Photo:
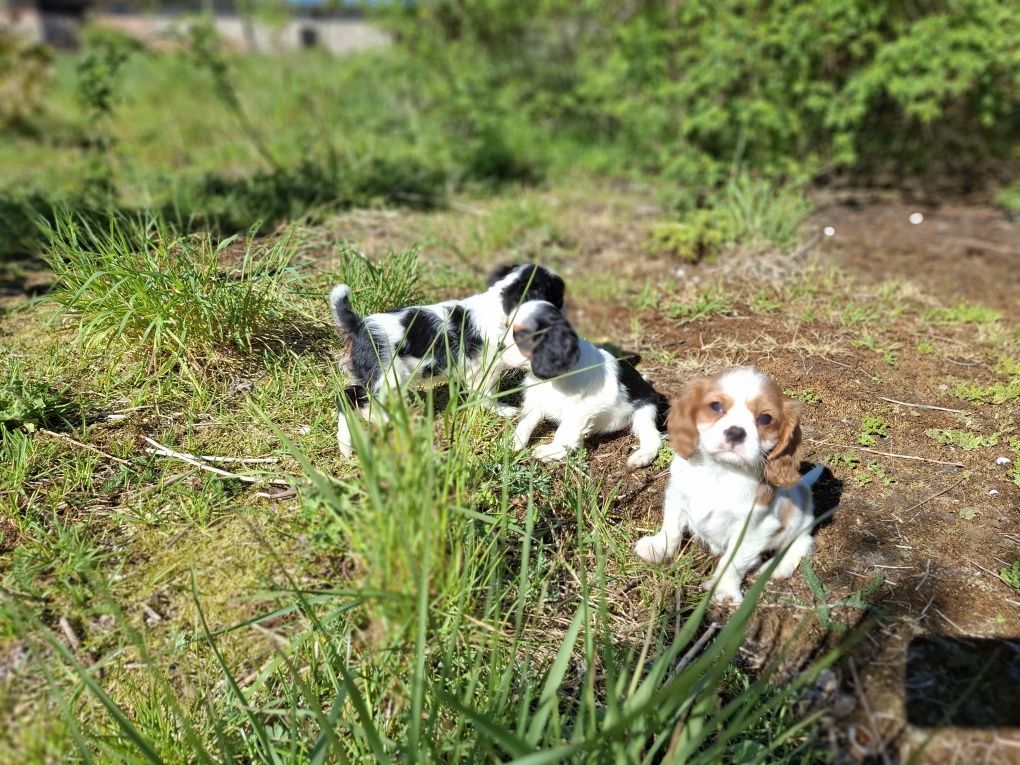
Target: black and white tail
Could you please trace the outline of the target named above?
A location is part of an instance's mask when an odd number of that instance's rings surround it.
[[[364,323],[362,317],[355,313],[350,304],[349,299],[351,290],[349,286],[344,284],[338,284],[331,291],[329,299],[335,323],[337,327],[345,331],[348,335],[352,336],[362,329]]]

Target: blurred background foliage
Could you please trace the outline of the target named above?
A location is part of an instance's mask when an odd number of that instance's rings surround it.
[[[1020,82],[1020,18],[1015,4],[993,0],[957,0],[918,4],[864,0],[761,0],[606,2],[469,0],[407,5],[392,18],[403,42],[435,77],[429,92],[447,95],[441,105],[482,136],[498,116],[569,133],[583,145],[612,147],[601,158],[609,169],[633,168],[698,185],[720,183],[734,163],[771,175],[826,177],[842,172],[973,172],[975,160],[990,171],[1005,158],[1016,159]]]
[[[62,206],[101,212],[123,208],[155,210],[183,228],[208,227],[226,233],[262,228],[328,208],[370,204],[443,205],[450,192],[588,173],[658,184],[678,211],[704,207],[736,177],[747,174],[776,183],[848,183],[968,191],[1003,184],[1020,161],[1020,17],[1013,3],[996,0],[955,0],[918,4],[866,0],[752,1],[449,0],[442,2],[371,4],[367,12],[395,35],[388,48],[338,57],[317,50],[267,56],[230,50],[207,21],[181,23],[175,36],[152,50],[113,30],[91,30],[80,53],[56,56],[7,32],[0,36],[0,249],[10,254],[30,250],[36,219]]]

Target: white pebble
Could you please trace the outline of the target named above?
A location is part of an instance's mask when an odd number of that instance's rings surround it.
[[[301,435],[308,435],[311,431],[311,426],[307,425],[301,425],[298,429],[298,433]]]
[[[992,489],[988,491],[988,496],[994,497],[999,495],[999,491],[996,489]]]
[[[1012,461],[1007,457],[1001,456],[996,458],[995,463],[1000,466],[1008,465]]]
[[[827,237],[833,237],[836,232],[835,228],[831,226],[826,226],[823,230],[823,234]]]
[[[676,278],[680,279],[684,279],[686,275],[684,269],[682,268],[677,268],[675,272],[675,274]]]
[[[924,220],[924,215],[920,212],[915,212],[910,215],[908,219],[911,224],[916,225],[921,224]]]

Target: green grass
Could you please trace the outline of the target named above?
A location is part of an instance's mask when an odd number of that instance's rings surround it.
[[[44,546],[22,545],[7,582],[44,598],[70,598],[64,612],[81,613],[81,625],[105,613],[117,643],[98,642],[91,649],[99,658],[86,664],[44,613],[16,600],[3,601],[3,621],[26,642],[31,661],[56,708],[42,729],[51,751],[114,762],[217,761],[360,761],[407,757],[460,762],[531,756],[552,760],[629,762],[658,753],[694,762],[728,761],[739,754],[748,762],[803,762],[819,753],[806,728],[815,718],[792,714],[797,697],[838,654],[828,654],[791,682],[773,683],[770,669],[752,679],[730,668],[766,577],[751,586],[744,604],[701,651],[675,666],[704,628],[705,599],[682,606],[683,628],[673,632],[674,612],[649,601],[629,642],[614,632],[610,613],[618,587],[610,572],[633,566],[627,539],[605,522],[607,507],[602,488],[578,471],[551,487],[544,472],[511,452],[505,435],[493,439],[491,415],[470,403],[448,407],[439,416],[397,405],[385,433],[357,430],[358,472],[338,481],[313,467],[307,455],[277,433],[306,471],[307,522],[350,564],[350,574],[328,585],[301,583],[300,563],[256,532],[249,541],[274,569],[273,584],[251,594],[255,607],[242,622],[213,621],[202,573],[182,571],[194,620],[177,644],[157,649],[158,631],[140,628],[123,608],[109,554],[87,541],[94,533],[90,526],[53,519]],[[254,676],[230,641],[240,631],[263,623],[277,646]],[[166,663],[206,670],[192,678],[184,695]],[[126,649],[134,658],[129,669],[116,659]],[[445,433],[437,456],[436,433]]]
[[[790,185],[777,185],[768,181],[754,179],[746,174],[742,173],[733,177],[720,193],[720,206],[729,221],[735,240],[753,246],[769,245],[781,251],[788,251],[797,244],[800,226],[811,210],[811,206],[800,188]]]
[[[353,284],[364,311],[433,293],[442,270],[420,268],[415,248],[366,259],[346,244],[316,269],[305,271],[294,254],[303,244],[286,233],[267,243],[177,234],[170,225],[113,219],[100,228],[68,216],[46,231],[57,280],[53,301],[73,319],[62,327],[53,304],[31,306],[17,315],[21,332],[4,340],[19,382],[44,376],[75,392],[90,416],[67,423],[67,439],[8,428],[0,437],[0,455],[9,467],[0,480],[1,640],[17,641],[27,657],[0,701],[18,717],[0,741],[0,754],[21,761],[175,762],[196,761],[332,762],[424,758],[440,761],[483,761],[530,756],[551,761],[627,762],[660,755],[687,761],[814,762],[826,752],[801,704],[814,677],[839,654],[825,655],[794,680],[773,676],[778,663],[749,675],[734,662],[767,576],[750,585],[747,600],[714,636],[677,666],[707,626],[696,557],[685,555],[666,568],[646,567],[631,552],[635,531],[613,518],[616,487],[604,483],[580,451],[560,471],[512,451],[507,425],[469,397],[423,389],[413,405],[394,399],[388,426],[355,427],[356,465],[340,459],[335,443],[334,396],[343,383],[331,357],[340,340],[289,344],[285,354],[263,347],[295,319],[329,326],[324,286],[341,279]],[[262,463],[200,462],[241,476],[283,478],[298,488],[299,498],[273,502],[270,489],[144,450],[143,436],[192,456],[257,457]],[[137,373],[123,355],[184,361]],[[718,297],[705,292],[693,303],[708,312]],[[55,405],[43,398],[38,422],[48,421]]]
[[[351,286],[351,302],[355,311],[363,315],[419,303],[423,297],[420,285],[418,253],[415,248],[401,252],[391,251],[373,261],[350,247],[344,246],[338,250],[339,265],[334,278],[336,283],[343,283]]]
[[[236,240],[229,238],[214,244],[208,236],[179,236],[157,219],[136,222],[112,220],[100,226],[68,213],[45,231],[48,237],[47,260],[57,278],[53,298],[81,322],[80,334],[87,348],[106,347],[114,350],[137,351],[151,358],[154,366],[161,366],[166,360],[210,363],[222,351],[249,352],[256,340],[266,343],[280,339],[285,319],[279,298],[281,280],[285,278],[292,251],[286,242],[267,248],[249,243],[229,263],[225,255]]]
[[[821,404],[823,400],[822,400],[821,396],[811,389],[805,389],[801,391],[794,391],[788,390],[784,391],[784,394],[801,401],[807,405],[814,406]]]
[[[995,198],[997,204],[1009,213],[1015,214],[1020,213],[1020,183],[1015,182],[998,191]]]
[[[879,355],[887,365],[895,367],[897,364],[897,358],[894,352],[885,346],[873,336],[867,333],[863,333],[859,338],[851,342],[852,348],[865,348]]]
[[[711,197],[706,208],[686,211],[677,220],[661,222],[650,231],[650,245],[653,251],[669,254],[687,263],[712,260],[724,253],[728,247],[739,246],[754,248],[770,247],[783,252],[789,251],[797,244],[800,227],[812,207],[798,187],[753,178],[746,173],[737,173]]]
[[[979,304],[958,304],[958,305],[940,309],[934,312],[932,318],[936,321],[948,324],[958,323],[975,324],[991,324],[1002,320],[1003,316],[1002,312]]]
[[[729,313],[733,307],[733,300],[729,293],[721,286],[713,286],[697,292],[687,299],[673,302],[667,305],[665,312],[670,318],[678,320],[681,325],[693,322],[713,315]]]

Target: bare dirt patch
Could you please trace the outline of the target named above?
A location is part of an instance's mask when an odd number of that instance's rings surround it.
[[[828,463],[833,475],[820,488],[836,506],[830,522],[819,528],[813,563],[825,592],[811,591],[803,576],[770,588],[749,650],[760,655],[775,653],[798,631],[795,654],[808,655],[834,637],[824,619],[849,626],[877,614],[877,624],[843,665],[841,689],[829,697],[831,725],[851,759],[908,758],[933,733],[921,762],[1020,762],[1020,729],[1003,727],[990,706],[977,713],[978,724],[933,729],[908,723],[907,686],[947,706],[957,699],[940,694],[938,664],[906,672],[907,655],[926,637],[980,638],[1011,653],[1014,668],[1020,628],[1020,594],[997,575],[1020,556],[1020,489],[999,458],[1020,459],[1008,446],[1020,419],[1016,401],[995,405],[965,401],[953,392],[960,383],[994,384],[1009,377],[994,360],[1016,352],[1017,299],[1015,265],[1020,255],[1020,229],[992,209],[949,205],[928,212],[921,226],[909,224],[909,204],[823,205],[811,225],[834,225],[838,234],[815,249],[822,267],[835,264],[850,278],[825,284],[807,301],[780,287],[774,304],[755,305],[756,285],[730,273],[725,291],[732,303],[720,313],[681,325],[661,309],[644,310],[577,299],[576,322],[601,338],[628,339],[645,358],[640,368],[663,390],[674,393],[693,372],[738,363],[756,363],[791,393],[805,395],[806,461]],[[625,473],[626,438],[596,445],[590,463],[610,487],[619,481],[618,514],[644,531],[658,523],[665,473]],[[990,321],[943,320],[938,307],[975,303],[1001,311],[1003,319]],[[889,434],[863,446],[862,422],[867,416],[887,422]],[[966,432],[984,444],[970,449],[938,442],[944,431]],[[718,265],[684,269],[687,281],[726,278]],[[664,285],[679,286],[674,263],[648,260]],[[869,586],[868,609],[844,605]],[[981,683],[973,691],[977,699],[995,689]],[[803,617],[816,623],[797,631]],[[824,280],[819,270],[807,279]]]

